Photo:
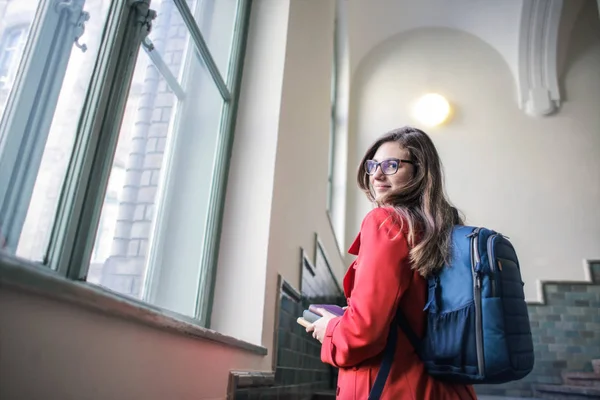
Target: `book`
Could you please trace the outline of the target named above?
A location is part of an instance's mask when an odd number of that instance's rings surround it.
[[[308,328],[308,327],[313,324],[309,322],[304,319],[305,318],[300,317],[298,318],[297,319],[297,323],[304,327],[304,328]]]
[[[313,323],[317,320],[321,318],[321,316],[312,312],[308,310],[304,310],[302,318],[304,318],[304,319],[312,324]]]
[[[343,315],[345,310],[341,307],[336,305],[330,304],[311,304],[309,307],[309,311],[322,317],[323,316],[319,313],[318,309],[324,309],[329,312],[335,315],[336,316],[341,316]]]
[[[317,304],[313,305],[310,305],[308,310],[304,310],[302,317],[297,318],[297,323],[306,328],[307,328],[311,325],[316,321],[322,317],[318,310],[322,308],[330,312],[336,316],[340,316],[343,315],[345,310],[341,307],[336,305],[326,304]]]

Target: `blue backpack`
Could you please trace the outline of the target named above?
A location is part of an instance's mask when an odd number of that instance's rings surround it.
[[[424,339],[419,339],[410,327],[402,312],[398,309],[395,320],[391,327],[381,367],[370,394],[369,400],[379,399],[392,364],[397,340],[397,327],[401,328],[408,338],[431,376],[447,382],[469,384],[497,384],[521,379],[532,371],[534,363],[533,342],[518,260],[514,248],[507,238],[491,230],[466,226],[457,226],[453,229],[451,263],[428,280],[427,327]]]

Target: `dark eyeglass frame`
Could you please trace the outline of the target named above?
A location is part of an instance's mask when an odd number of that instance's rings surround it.
[[[367,175],[374,175],[379,167],[384,175],[391,175],[396,174],[401,164],[404,163],[411,164],[416,166],[418,164],[411,160],[393,158],[389,158],[378,162],[374,160],[366,160],[364,165],[365,171]],[[382,164],[386,163],[392,161],[396,163],[396,166],[393,172],[386,173],[383,168]],[[374,167],[372,172],[370,172],[368,167],[369,163],[374,163],[375,167]]]

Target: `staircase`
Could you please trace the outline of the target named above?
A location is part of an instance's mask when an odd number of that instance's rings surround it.
[[[536,396],[545,399],[555,399],[560,400],[564,399],[575,400],[583,400],[600,399],[600,359],[592,360],[593,372],[562,372],[563,385],[535,385],[533,388]]]
[[[336,398],[336,391],[334,390],[328,390],[330,391],[325,391],[317,392],[312,395],[311,400],[335,400]]]

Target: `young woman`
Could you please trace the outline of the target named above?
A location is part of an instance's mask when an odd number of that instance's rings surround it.
[[[377,207],[367,214],[362,223],[360,231],[348,252],[358,256],[344,277],[344,289],[349,305],[341,318],[322,310],[324,316],[306,329],[322,344],[321,357],[323,361],[339,368],[337,399],[367,400],[381,363],[381,357],[397,307],[401,308],[414,331],[421,337],[424,333],[426,317],[424,311],[427,295],[427,276],[442,267],[449,256],[449,243],[452,226],[461,222],[456,211],[445,198],[441,163],[433,142],[423,131],[410,127],[405,127],[388,133],[375,142],[366,152],[358,170],[358,185]],[[427,372],[404,333],[399,329],[394,361],[380,400],[448,400],[477,399],[472,386],[445,383],[434,379]]]

